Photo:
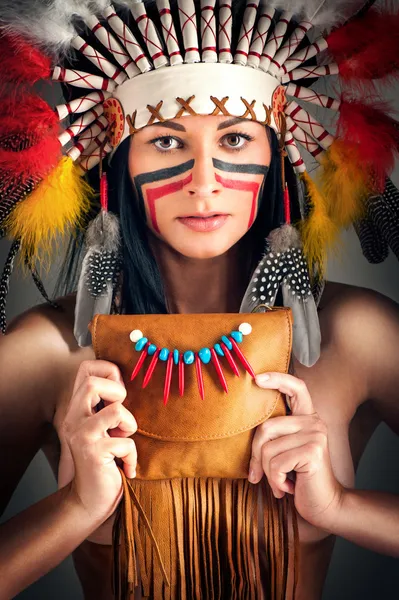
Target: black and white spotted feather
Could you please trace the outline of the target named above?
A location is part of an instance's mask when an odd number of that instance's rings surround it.
[[[86,252],[83,262],[78,285],[75,313],[74,335],[80,347],[91,345],[91,335],[88,329],[88,324],[97,313],[104,314],[109,314],[111,310],[114,288],[116,284],[121,267],[120,250],[120,229],[118,217],[110,212],[102,211],[89,225],[86,232]]]
[[[6,333],[7,326],[6,311],[7,298],[9,290],[10,279],[13,269],[15,258],[20,250],[21,244],[20,240],[15,240],[12,244],[4,266],[0,282],[0,326],[2,334]]]
[[[307,263],[302,251],[300,236],[299,232],[291,225],[285,225],[271,232],[267,239],[267,253],[258,265],[245,294],[239,312],[252,312],[259,304],[274,305],[280,286],[283,294],[284,305],[291,308],[293,313],[293,352],[297,359],[306,366],[313,366],[320,356],[320,349],[321,337],[317,309],[311,288]]]
[[[370,264],[381,264],[389,255],[389,246],[379,230],[375,225],[368,214],[366,217],[353,223],[354,229],[359,239],[363,254]]]
[[[355,230],[359,237],[363,253],[369,262],[375,262],[376,257],[382,259],[377,262],[381,262],[388,256],[387,245],[391,249],[399,260],[399,191],[388,177],[383,195],[371,197],[367,200],[366,207],[366,214],[364,219],[356,223]]]
[[[43,283],[39,275],[35,266],[29,265],[29,267],[31,271],[32,277],[36,286],[40,293],[46,301],[49,304],[56,309],[61,308],[57,303],[52,300],[51,300],[46,291]],[[25,261],[28,265],[29,264],[27,260]]]

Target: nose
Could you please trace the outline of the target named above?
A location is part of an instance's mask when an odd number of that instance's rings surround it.
[[[188,184],[185,187],[185,192],[189,197],[207,198],[214,197],[220,194],[223,188],[220,182],[217,181],[216,177],[215,168],[213,164],[212,158],[209,154],[205,155],[201,154],[201,156],[196,155],[192,173],[192,177]]]

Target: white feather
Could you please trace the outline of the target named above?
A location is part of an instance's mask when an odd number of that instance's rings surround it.
[[[18,34],[29,39],[43,47],[48,51],[58,56],[69,51],[71,40],[77,34],[73,23],[76,18],[84,20],[92,14],[101,14],[107,6],[111,4],[111,0],[12,0],[0,0],[0,28],[10,33]]]
[[[48,4],[43,1],[15,0],[12,3],[7,0],[1,0],[0,3],[0,28],[10,34],[16,34],[28,38],[46,48],[47,51],[58,53],[63,52],[68,48],[71,40],[76,33],[72,23],[72,19],[69,4],[60,0],[55,0]]]
[[[366,0],[270,0],[266,4],[278,10],[285,10],[291,12],[301,19],[305,19],[313,23],[315,26],[329,29],[344,22],[356,13],[364,4]]]

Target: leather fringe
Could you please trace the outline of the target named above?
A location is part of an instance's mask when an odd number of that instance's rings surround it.
[[[298,575],[298,556],[299,542],[297,521],[292,495],[278,501],[273,495],[265,477],[255,486],[245,479],[191,478],[148,481],[128,479],[120,468],[124,490],[123,498],[118,508],[113,530],[113,591],[116,600],[132,600],[136,586],[141,584],[142,597],[157,600],[220,600],[283,600],[287,597],[294,599]],[[263,519],[257,520],[263,505]],[[289,569],[292,574],[288,582]]]

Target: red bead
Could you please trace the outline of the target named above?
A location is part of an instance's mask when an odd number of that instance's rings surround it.
[[[184,394],[184,365],[183,354],[180,354],[179,361],[179,391],[181,398]]]
[[[105,172],[102,175],[100,182],[100,201],[102,209],[106,212],[108,211],[108,185],[107,176]]]
[[[166,372],[164,390],[164,405],[166,406],[169,396],[171,384],[173,365],[173,353],[170,353],[167,361]]]
[[[212,347],[211,350],[212,361],[214,365],[221,384],[225,392],[228,393],[228,388],[226,380],[216,352]]]
[[[158,348],[153,356],[150,364],[145,375],[142,386],[143,389],[147,386],[151,378],[157,364],[160,351]]]
[[[195,357],[195,363],[199,392],[202,400],[204,400],[204,385],[202,369],[201,364],[201,360],[198,354],[196,352]]]
[[[229,337],[230,342],[231,342],[236,353],[241,362],[248,373],[254,378],[256,377],[256,376],[250,364],[242,352],[237,343],[232,337]]]
[[[230,366],[235,374],[235,375],[239,377],[240,375],[237,365],[234,360],[234,359],[226,345],[223,343],[221,343],[221,346],[224,353],[228,362],[229,362]]]
[[[286,224],[290,224],[291,223],[290,204],[290,199],[289,192],[287,184],[286,185],[284,192],[284,200],[285,220]]]

